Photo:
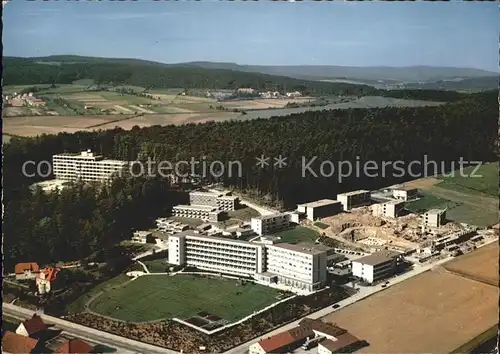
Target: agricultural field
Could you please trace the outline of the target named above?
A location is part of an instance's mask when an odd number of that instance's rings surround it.
[[[286,230],[273,234],[273,236],[280,237],[283,242],[294,244],[303,243],[312,244],[321,236],[318,232],[309,228],[299,226],[292,229]]]
[[[277,301],[278,292],[271,288],[251,283],[242,286],[239,281],[219,278],[200,277],[188,275],[167,276],[163,275],[141,276],[123,286],[109,290],[94,300],[90,305],[90,309],[97,313],[130,322],[143,322],[175,317],[183,319],[193,316],[200,312],[205,311],[230,321],[240,319]]]
[[[498,211],[499,203],[497,195],[499,182],[498,177],[498,163],[489,163],[481,166],[475,174],[483,177],[465,177],[461,176],[459,171],[455,171],[454,176],[450,177],[426,178],[407,183],[405,185],[419,188],[420,192],[424,198],[407,204],[406,208],[411,211],[415,211],[436,208],[448,208],[447,213],[447,218],[454,221],[466,223],[482,227],[486,226],[490,226],[497,223],[499,214]],[[475,167],[463,169],[462,174],[470,174]]]
[[[371,296],[324,317],[325,321],[335,323],[359,338],[365,339],[370,345],[358,353],[449,353],[498,323],[498,300],[499,292],[497,287],[478,282],[443,271],[428,271]]]
[[[498,285],[499,279],[499,266],[498,262],[499,254],[499,247],[498,243],[494,243],[480,248],[472,252],[457,258],[445,264],[446,269],[452,272],[468,278],[496,286]]]

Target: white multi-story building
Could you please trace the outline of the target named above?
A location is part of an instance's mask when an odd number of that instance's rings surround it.
[[[277,213],[279,214],[264,215],[257,217],[251,219],[251,228],[257,235],[261,236],[270,233],[279,231],[288,228],[290,224],[290,219],[291,217],[289,213]]]
[[[196,234],[193,232],[187,231],[169,237],[169,245],[168,249],[169,257],[169,263],[179,265],[185,265],[194,266],[200,269],[242,276],[247,276],[251,277],[264,271],[265,263],[265,254],[264,246],[243,241]]]
[[[433,209],[426,212],[422,215],[422,225],[425,227],[432,227],[437,228],[444,224],[446,217],[446,209]]]
[[[351,261],[353,275],[371,284],[376,281],[391,276],[394,272],[398,263],[402,258],[401,253],[385,250]]]
[[[53,157],[53,173],[58,180],[74,181],[79,180],[87,182],[94,181],[102,182],[111,180],[113,177],[125,174],[129,163],[125,161],[105,159],[100,155],[95,155],[89,150],[79,153],[66,153],[55,155]]]
[[[379,217],[392,218],[396,218],[400,215],[404,208],[405,204],[404,200],[392,200],[387,202],[373,205],[372,209],[373,215]]]
[[[178,205],[173,207],[172,211],[173,215],[177,217],[192,218],[196,218],[208,221],[220,221],[223,215],[223,212],[219,210],[215,207],[203,205]]]
[[[228,211],[236,210],[239,204],[239,198],[235,196],[229,195],[226,193],[219,193],[208,192],[194,191],[189,193],[190,195],[190,205],[203,205],[216,207],[221,210]]]
[[[416,188],[400,187],[398,188],[393,189],[393,197],[396,199],[406,201],[416,198],[418,194],[418,190]]]
[[[371,202],[371,196],[370,191],[366,190],[356,190],[358,191],[353,191],[337,195],[337,199],[342,203],[343,209],[345,211],[351,210],[352,208],[367,205]]]
[[[327,251],[314,249],[286,243],[280,243],[272,245],[266,245],[266,276],[270,283],[274,282],[307,291],[313,291],[321,288],[326,284],[327,270]]]
[[[255,242],[250,242],[197,234],[192,230],[169,236],[168,241],[168,260],[170,264],[192,266],[205,270],[240,276],[253,277],[260,282],[268,285],[279,284],[286,285],[293,289],[309,292],[323,287],[326,283],[327,269],[327,250],[320,250],[282,243],[278,244]]]

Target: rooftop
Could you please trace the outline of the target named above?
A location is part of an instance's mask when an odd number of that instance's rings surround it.
[[[34,314],[31,319],[26,320],[22,323],[28,334],[29,335],[31,335],[39,332],[44,331],[48,328],[41,318],[41,317],[36,314]]]
[[[427,211],[426,214],[431,214],[436,215],[444,213],[447,210],[443,209],[431,209]]]
[[[80,354],[88,353],[92,353],[94,347],[82,340],[78,339],[70,339],[62,344],[54,353],[55,354],[77,353]]]
[[[266,353],[275,353],[280,351],[278,350],[294,343],[307,338],[308,337],[313,337],[314,333],[309,329],[298,327],[289,330],[267,338],[257,342]]]
[[[305,318],[299,322],[299,326],[305,328],[316,331],[329,336],[337,337],[346,333],[347,333],[347,330],[337,326],[324,322],[320,320],[316,319]]]
[[[401,200],[390,200],[383,203],[384,204],[398,205],[405,204],[405,201]]]
[[[398,256],[402,254],[401,253],[393,251],[387,250],[383,250],[385,251],[380,251],[364,257],[358,259],[352,261],[365,264],[370,265],[375,265],[386,262],[393,259]]]
[[[335,353],[340,351],[344,348],[353,344],[360,341],[359,340],[359,339],[351,334],[347,332],[337,337],[335,341],[330,339],[329,339],[318,344],[326,348],[331,352]]]
[[[352,191],[344,193],[338,194],[337,197],[340,196],[349,196],[362,194],[366,193],[370,193],[370,191],[368,190],[355,190],[357,191]]]
[[[275,214],[266,215],[262,215],[252,218],[253,219],[263,220],[270,219],[278,217],[281,217],[287,215],[286,213],[273,213]]]
[[[15,273],[18,274],[22,274],[26,271],[30,271],[35,273],[38,272],[39,272],[39,267],[37,263],[32,262],[30,263],[19,263],[15,265]]]
[[[323,199],[321,200],[315,201],[303,204],[301,204],[301,206],[312,207],[312,208],[319,207],[327,205],[341,203],[341,202],[337,200],[327,199]]]
[[[273,245],[273,246],[301,253],[314,255],[319,254],[326,252],[326,250],[321,250],[316,248],[303,246],[295,244],[281,243]]]
[[[410,191],[414,191],[418,189],[416,188],[403,185],[393,188],[393,190]]]
[[[174,208],[179,209],[190,210],[209,211],[207,212],[215,211],[216,209],[216,208],[212,206],[200,205],[178,205],[173,207]]]
[[[10,331],[6,331],[3,335],[2,340],[2,351],[10,353],[31,353],[38,344],[38,340],[21,335],[15,333]]]

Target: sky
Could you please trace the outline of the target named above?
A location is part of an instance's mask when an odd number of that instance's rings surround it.
[[[474,68],[499,71],[499,41],[500,21],[498,4],[491,2],[400,2],[396,3],[376,2],[327,2],[209,1],[154,1],[150,0],[126,1],[37,1],[11,0],[3,9],[3,47],[5,56],[41,56],[65,54],[122,58],[136,58],[171,63],[198,61],[230,62],[254,65],[329,65],[352,66],[403,66],[426,65]]]

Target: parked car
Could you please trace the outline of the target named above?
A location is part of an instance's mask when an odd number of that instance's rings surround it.
[[[335,304],[331,307],[335,309],[336,309],[340,307],[340,305],[339,304]]]

